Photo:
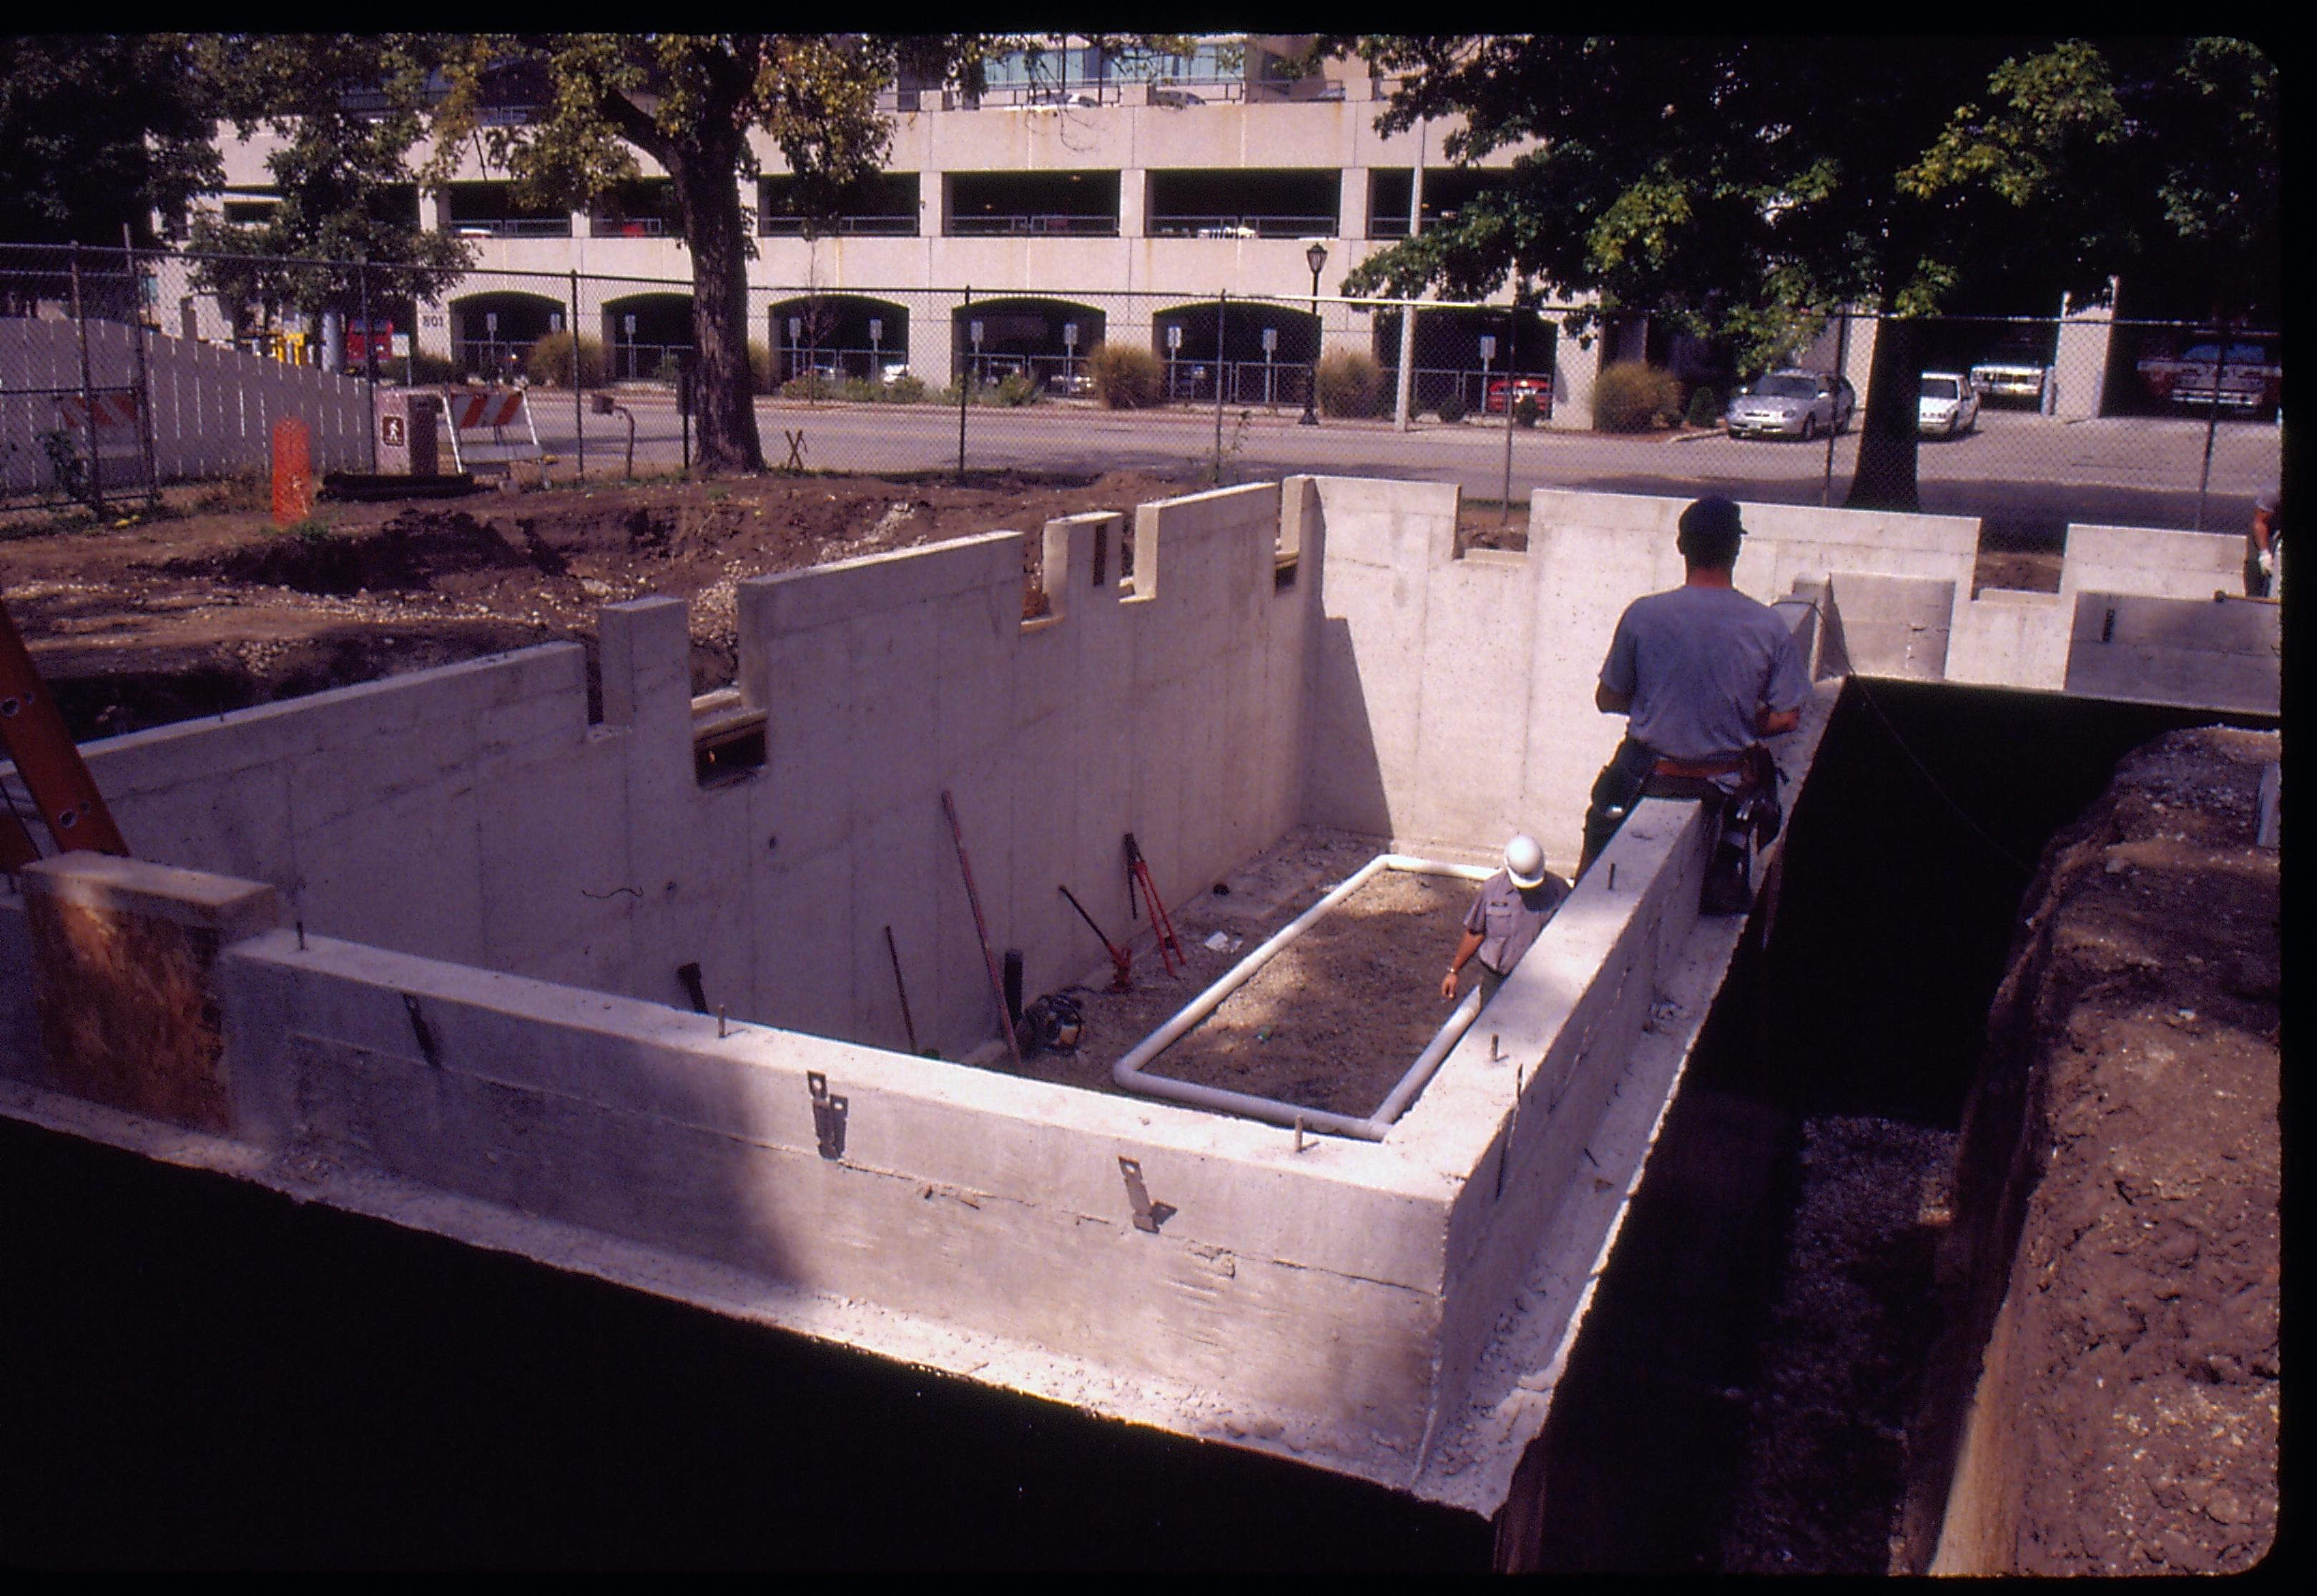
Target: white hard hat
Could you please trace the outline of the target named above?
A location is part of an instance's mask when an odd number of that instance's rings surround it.
[[[1513,884],[1523,890],[1534,888],[1542,883],[1545,873],[1544,855],[1539,843],[1525,834],[1515,836],[1507,844],[1505,854],[1505,865]]]

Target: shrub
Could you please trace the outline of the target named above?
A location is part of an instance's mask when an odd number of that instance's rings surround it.
[[[1638,362],[1618,362],[1603,370],[1597,378],[1593,393],[1594,426],[1596,431],[1614,432],[1639,432],[1673,425],[1682,414],[1680,386],[1669,372]]]
[[[1137,409],[1153,406],[1162,400],[1164,387],[1164,366],[1154,352],[1134,345],[1114,345],[1107,343],[1096,345],[1087,356],[1087,372],[1096,399],[1108,409]]]
[[[911,404],[923,402],[927,397],[927,386],[921,378],[905,373],[884,386],[884,397],[892,402]]]
[[[998,404],[1011,407],[1026,406],[1035,403],[1041,397],[1040,385],[1027,371],[1018,370],[1009,373],[996,386],[994,397]]]
[[[409,382],[415,386],[441,384],[457,381],[462,374],[457,361],[449,357],[415,351],[409,358]],[[391,373],[390,363],[381,362],[381,373]]]
[[[1340,349],[1325,353],[1318,363],[1315,379],[1320,410],[1330,418],[1370,417],[1379,413],[1386,392],[1382,367],[1371,356],[1361,351]]]
[[[777,388],[772,353],[768,346],[760,341],[750,341],[747,344],[747,358],[751,377],[752,391],[758,393],[771,393]]]
[[[1721,419],[1722,408],[1719,397],[1712,388],[1701,385],[1691,394],[1685,418],[1686,424],[1693,427],[1710,428],[1717,425]]]
[[[778,388],[779,397],[788,399],[819,401],[830,399],[836,396],[836,383],[828,374],[815,371],[800,372]]]
[[[651,381],[674,387],[680,379],[682,369],[681,357],[672,351],[663,352],[651,375]]]
[[[1513,418],[1516,425],[1532,428],[1537,425],[1541,415],[1541,406],[1534,394],[1525,393],[1518,396],[1514,405]]]
[[[1451,393],[1441,400],[1436,408],[1437,418],[1444,423],[1454,424],[1461,422],[1468,413],[1468,404],[1461,394]]]
[[[574,337],[568,331],[547,334],[533,343],[525,369],[532,383],[547,386],[569,387],[573,380]],[[605,381],[607,370],[604,346],[598,338],[582,336],[577,340],[579,370],[586,387],[598,387]]]

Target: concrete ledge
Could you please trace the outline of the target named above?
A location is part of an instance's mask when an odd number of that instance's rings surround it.
[[[2246,540],[2244,532],[2221,533],[2072,523],[2067,530],[2066,551],[2062,569],[2062,599],[2071,606],[2077,593],[2089,591],[2125,593],[2152,597],[2209,600],[2215,590],[2241,593]]]
[[[2169,599],[2088,592],[2076,593],[2065,682],[2068,692],[2116,700],[2277,714],[2281,704],[2281,609],[2277,604],[2239,600]]]
[[[277,924],[281,907],[270,887],[126,859],[76,851],[34,862],[22,873],[44,1079],[63,1091],[125,1110],[205,1128],[224,1130],[228,1123],[219,1005],[212,990],[211,970],[228,943]]]
[[[1833,575],[1823,666],[1829,673],[1944,680],[1958,589],[1954,582],[1927,577],[1883,576],[1845,570]]]

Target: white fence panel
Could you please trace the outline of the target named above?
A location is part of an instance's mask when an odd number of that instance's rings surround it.
[[[307,421],[313,439],[312,461],[317,470],[368,470],[370,405],[362,380],[148,331],[145,335],[147,388],[139,424],[100,432],[105,483],[116,486],[127,474],[141,481],[142,426],[150,424],[156,470],[164,482],[268,469],[273,422],[293,415]],[[0,490],[22,495],[48,485],[54,471],[45,438],[68,418],[45,389],[80,389],[79,340],[71,321],[0,317]],[[88,325],[91,385],[99,388],[129,388],[136,382],[138,332],[129,325],[92,320]],[[86,454],[85,431],[68,427],[76,454]]]

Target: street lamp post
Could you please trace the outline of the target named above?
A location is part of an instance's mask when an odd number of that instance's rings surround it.
[[[1316,393],[1316,366],[1318,355],[1319,313],[1317,304],[1320,276],[1326,263],[1328,253],[1324,245],[1316,241],[1308,247],[1306,258],[1312,276],[1311,309],[1315,324],[1315,349],[1313,361],[1307,382],[1306,403],[1298,424],[1315,426],[1319,424],[1315,407]]]

